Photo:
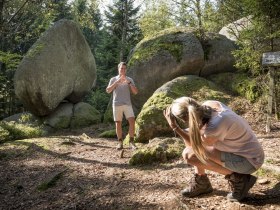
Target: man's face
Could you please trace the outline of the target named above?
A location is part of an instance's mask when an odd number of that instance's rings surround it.
[[[123,64],[119,67],[118,72],[119,70],[119,75],[125,75],[126,73],[126,65]]]

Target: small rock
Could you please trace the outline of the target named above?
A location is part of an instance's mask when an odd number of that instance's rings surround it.
[[[257,183],[262,184],[269,184],[271,182],[267,179],[261,179],[257,181],[259,182]]]

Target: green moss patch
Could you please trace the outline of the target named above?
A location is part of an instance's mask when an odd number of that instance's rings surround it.
[[[0,143],[6,141],[11,140],[15,140],[29,138],[39,137],[43,135],[44,133],[44,132],[40,126],[31,127],[30,125],[26,125],[13,122],[6,122],[2,121],[1,123],[0,121]]]
[[[160,52],[167,52],[174,57],[177,62],[180,62],[182,58],[184,46],[183,40],[182,42],[179,37],[184,33],[189,33],[193,31],[185,28],[173,28],[171,29],[165,30],[155,36],[147,38],[143,40],[137,45],[131,58],[129,61],[128,66],[131,66],[136,65],[141,62],[146,61],[150,59],[154,56]]]
[[[150,143],[144,146],[140,149],[135,152],[129,161],[130,166],[131,165],[141,165],[150,164],[156,162],[166,162],[169,160],[180,157],[182,152],[185,147],[182,141],[182,140],[175,138],[156,138],[152,140],[151,139]]]
[[[211,81],[225,89],[227,91],[233,94],[242,96],[244,97],[251,102],[255,102],[262,94],[263,90],[260,89],[256,78],[252,78],[248,77],[248,75],[244,73],[222,73],[220,74],[212,75],[208,77]]]
[[[113,130],[111,130],[105,131],[98,135],[100,136],[97,137],[104,138],[117,138],[116,131],[114,128]]]

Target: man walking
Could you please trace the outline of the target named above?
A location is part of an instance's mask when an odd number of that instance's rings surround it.
[[[134,94],[138,94],[138,90],[136,87],[132,78],[126,76],[126,63],[121,61],[118,65],[118,76],[111,78],[109,83],[106,89],[106,92],[109,93],[113,92],[113,115],[116,127],[116,131],[118,142],[117,149],[123,149],[122,127],[122,123],[123,115],[124,114],[129,123],[129,138],[130,136],[129,142],[132,149],[137,149],[134,143],[135,122],[135,118],[131,103],[130,92]]]

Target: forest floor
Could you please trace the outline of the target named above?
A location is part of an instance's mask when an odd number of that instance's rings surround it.
[[[257,182],[250,191],[249,196],[241,203],[227,201],[226,196],[229,191],[229,185],[222,175],[209,172],[209,176],[214,189],[213,193],[190,199],[180,196],[180,191],[186,186],[194,171],[179,158],[167,163],[160,163],[147,166],[131,166],[127,163],[134,152],[125,147],[123,157],[115,148],[117,143],[115,139],[97,138],[98,134],[108,128],[104,125],[93,126],[76,131],[64,131],[52,136],[15,141],[0,145],[0,209],[37,209],[94,209],[98,210],[107,209],[122,209],[126,210],[133,209],[160,209],[164,210],[177,209],[205,209],[214,210],[223,209],[228,210],[241,209],[245,210],[258,209],[280,209],[280,124],[277,122],[269,135],[257,131],[264,128],[254,123],[258,138],[265,150],[266,158],[264,166],[254,174],[259,177]]]

